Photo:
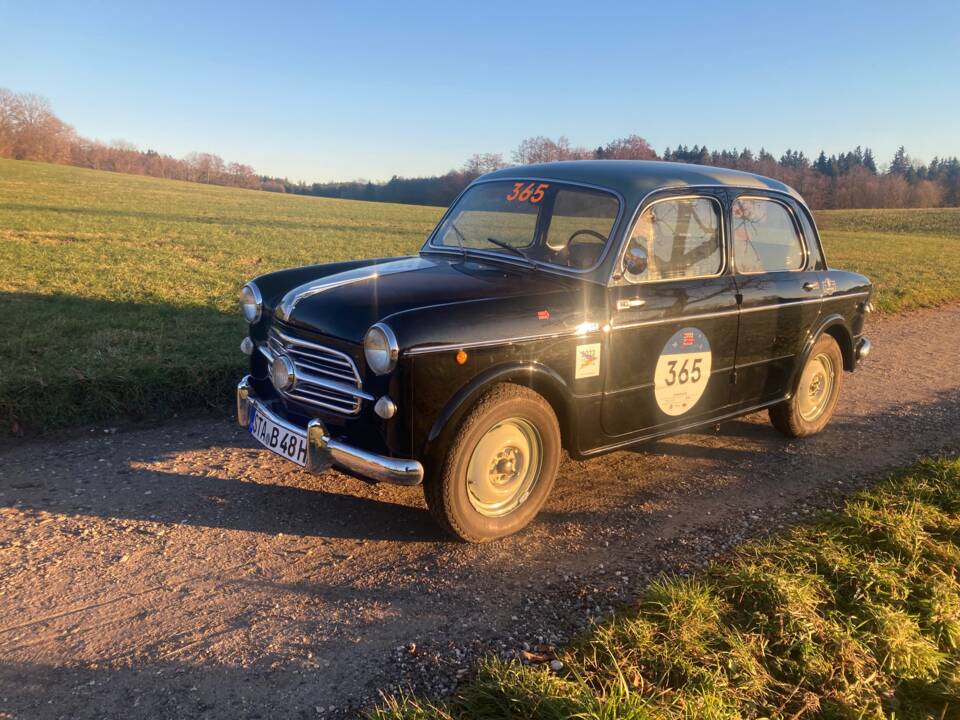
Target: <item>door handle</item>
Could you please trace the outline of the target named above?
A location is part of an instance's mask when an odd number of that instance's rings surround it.
[[[622,299],[617,301],[617,310],[625,310],[638,307],[642,307],[647,301],[638,298],[626,300]]]
[[[815,289],[818,285],[818,283],[814,283],[809,281],[802,284],[802,290],[809,292]]]

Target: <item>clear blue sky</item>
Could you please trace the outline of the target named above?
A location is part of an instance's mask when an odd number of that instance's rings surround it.
[[[39,2],[0,0],[0,85],[17,92],[30,91],[49,97],[56,112],[82,135],[107,141],[118,139],[179,156],[198,149],[250,164],[261,172],[311,181],[441,173],[476,152],[502,152],[506,157],[524,136],[565,134],[573,143],[591,147],[632,132],[646,137],[658,151],[680,143],[732,148],[841,152],[858,144],[872,147],[884,163],[902,142],[911,155],[927,162],[934,154],[960,155],[960,2],[705,2],[701,3],[511,2],[376,3]]]

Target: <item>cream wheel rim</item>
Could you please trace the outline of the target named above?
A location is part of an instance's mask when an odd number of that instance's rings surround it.
[[[822,415],[830,401],[835,381],[835,368],[833,360],[827,354],[821,353],[810,360],[804,368],[798,392],[799,413],[806,422],[814,421]]]
[[[470,503],[477,512],[487,517],[500,517],[511,513],[529,497],[539,478],[542,462],[542,443],[539,432],[530,422],[521,418],[509,418],[498,423],[488,430],[474,448],[466,471],[466,488]]]

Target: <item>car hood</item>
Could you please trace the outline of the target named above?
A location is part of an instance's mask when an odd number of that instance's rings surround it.
[[[318,333],[352,342],[361,342],[366,331],[373,323],[421,308],[475,301],[567,292],[574,279],[521,268],[515,270],[504,265],[457,257],[419,256],[371,263],[305,283],[287,292],[277,305],[274,314],[279,320]]]

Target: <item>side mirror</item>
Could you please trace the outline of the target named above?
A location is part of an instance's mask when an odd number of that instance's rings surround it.
[[[634,245],[629,248],[624,256],[623,263],[623,269],[625,274],[636,276],[641,275],[645,272],[648,266],[648,258],[646,250],[639,246]]]

